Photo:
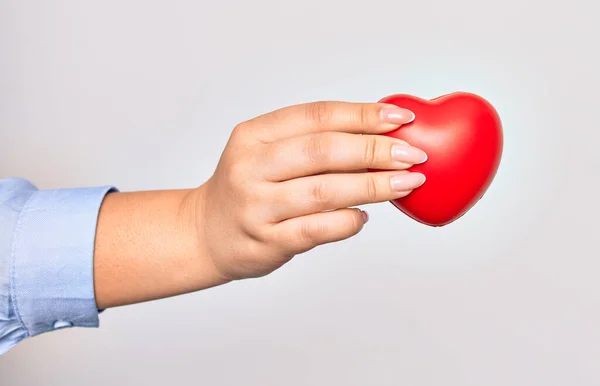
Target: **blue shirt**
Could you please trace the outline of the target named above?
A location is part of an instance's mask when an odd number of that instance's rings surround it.
[[[94,291],[93,272],[93,257],[96,228],[100,206],[106,194],[114,189],[108,186],[104,187],[46,190],[39,190],[28,181],[18,178],[0,179],[0,356],[25,338],[66,327],[98,327],[99,323]]]

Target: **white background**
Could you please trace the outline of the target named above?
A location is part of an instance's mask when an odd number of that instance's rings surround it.
[[[416,224],[387,203],[368,207],[372,219],[360,235],[348,241],[319,248],[297,258],[272,275],[166,300],[109,310],[101,316],[101,329],[67,329],[30,339],[0,358],[1,386],[67,385],[420,385],[551,386],[600,385],[600,296],[598,236],[599,101],[598,6],[595,1],[443,0],[359,2],[336,0],[275,1],[44,1],[0,0],[0,177],[24,176],[43,188],[113,184],[123,191],[197,186],[210,176],[234,124],[285,105],[324,99],[375,101],[391,93],[409,93],[428,98],[458,90],[476,92],[490,101],[499,111],[505,129],[505,150],[500,170],[490,190],[472,211],[451,226],[435,229]]]

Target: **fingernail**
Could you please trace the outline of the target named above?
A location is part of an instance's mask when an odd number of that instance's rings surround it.
[[[363,218],[363,223],[366,224],[369,220],[369,216],[367,212],[361,210],[362,220]]]
[[[424,163],[427,159],[427,154],[422,150],[411,146],[406,144],[395,144],[392,148],[392,159],[395,161],[412,164],[419,164]]]
[[[399,125],[408,123],[414,120],[415,115],[412,111],[405,109],[397,107],[386,107],[381,110],[381,118],[383,122],[394,124],[398,124]]]
[[[417,188],[421,186],[425,181],[425,176],[420,173],[413,172],[409,173],[405,173],[398,175],[393,176],[391,179],[391,186],[394,191],[400,192],[412,190]]]

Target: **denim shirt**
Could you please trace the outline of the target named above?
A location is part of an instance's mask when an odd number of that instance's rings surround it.
[[[26,338],[66,327],[98,327],[99,323],[94,291],[93,272],[93,259],[96,228],[100,207],[105,195],[115,188],[108,186],[87,188],[40,190],[28,181],[20,178],[0,179],[0,356]]]

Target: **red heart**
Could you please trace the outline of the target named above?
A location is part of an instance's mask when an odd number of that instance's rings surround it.
[[[414,121],[384,135],[401,139],[425,151],[428,155],[428,159],[425,163],[411,167],[411,171],[423,173],[426,177],[426,183],[406,197],[392,201],[394,205],[408,216],[421,223],[431,226],[444,226],[454,221],[469,211],[486,192],[495,176],[500,163],[503,147],[502,125],[499,117],[492,105],[480,96],[469,93],[456,92],[430,100],[425,100],[414,96],[401,94],[389,96],[379,101],[411,110],[415,113]]]

